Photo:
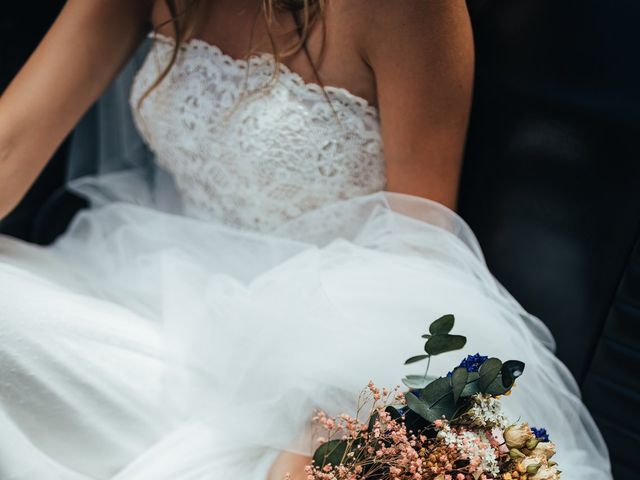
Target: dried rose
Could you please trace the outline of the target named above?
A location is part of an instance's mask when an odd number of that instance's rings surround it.
[[[511,448],[516,448],[518,449],[523,448],[530,439],[533,438],[533,433],[530,428],[528,424],[523,424],[515,425],[507,427],[504,432],[504,438],[508,447]]]
[[[528,476],[529,480],[560,480],[560,473],[556,466],[541,466],[538,470],[536,474],[532,476]]]
[[[533,450],[532,449],[531,455],[542,459],[549,459],[555,455],[556,451],[556,447],[554,443],[550,442],[539,442]]]

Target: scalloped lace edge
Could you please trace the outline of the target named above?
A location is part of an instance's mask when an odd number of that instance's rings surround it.
[[[299,74],[283,63],[279,63],[279,79],[287,78],[293,86],[304,89],[310,92],[324,97],[324,93],[331,96],[337,95],[349,101],[349,104],[360,109],[368,115],[379,118],[379,111],[377,107],[369,103],[366,99],[355,94],[343,87],[333,86],[323,86],[317,83],[307,81]],[[247,59],[241,59],[235,58],[225,53],[216,45],[198,38],[193,38],[181,42],[181,48],[188,50],[204,49],[210,51],[214,57],[219,59],[227,65],[235,67],[238,71],[245,71],[250,67],[256,67],[266,65],[273,65],[275,61],[274,54],[267,52],[253,54]],[[152,39],[173,46],[175,45],[175,38],[161,33],[152,31],[147,36]]]

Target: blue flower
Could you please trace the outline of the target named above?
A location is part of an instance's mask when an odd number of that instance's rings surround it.
[[[547,432],[545,428],[539,428],[531,427],[531,429],[536,438],[544,442],[549,442],[549,437]]]
[[[477,372],[482,364],[489,358],[478,353],[477,353],[474,355],[469,355],[464,359],[461,362],[459,366],[465,368],[469,372]],[[447,374],[448,377],[452,375],[452,371]]]

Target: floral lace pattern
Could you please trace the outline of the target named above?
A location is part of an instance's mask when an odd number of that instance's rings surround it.
[[[275,62],[272,55],[266,53],[243,60],[231,58],[214,45],[194,38],[181,46],[177,62],[163,81],[137,108],[138,101],[167,65],[174,45],[173,38],[153,34],[154,43],[133,84],[130,99],[136,124],[146,142],[154,152],[158,164],[172,174],[183,201],[186,215],[215,220],[245,230],[271,231],[291,218],[328,203],[384,190],[386,181],[378,110],[346,89],[308,83],[285,65],[280,65],[274,77]]]

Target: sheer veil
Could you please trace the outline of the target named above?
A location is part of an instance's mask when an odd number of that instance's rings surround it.
[[[151,39],[147,38],[140,46],[128,63],[100,98],[81,120],[74,132],[71,143],[67,170],[66,185],[69,190],[87,199],[93,207],[116,201],[121,201],[153,207],[168,212],[177,213],[181,211],[180,199],[169,174],[154,164],[152,153],[139,134],[134,123],[129,97],[132,83],[150,48]]]

